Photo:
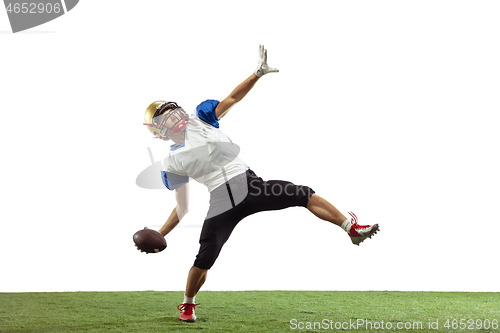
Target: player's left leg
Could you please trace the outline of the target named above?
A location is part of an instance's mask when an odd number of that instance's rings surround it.
[[[357,217],[352,213],[350,213],[352,217],[350,221],[329,202],[316,194],[312,194],[307,204],[307,209],[313,213],[316,216],[324,220],[328,221],[337,225],[344,229],[349,235],[353,244],[358,245],[367,238],[371,238],[379,229],[378,224],[370,225],[359,225],[357,222]]]
[[[284,209],[290,207],[297,206],[301,206],[306,208],[318,217],[339,226],[347,232],[351,238],[353,244],[358,245],[367,238],[371,238],[378,230],[378,225],[359,225],[354,214],[350,213],[352,218],[350,221],[336,208],[330,203],[318,195],[308,186],[296,185],[288,181],[276,180],[265,181],[250,170],[247,173],[249,185],[249,196],[253,212]]]
[[[312,194],[307,203],[307,209],[315,215],[321,219],[328,221],[337,225],[341,226],[343,222],[348,219],[335,207],[325,199],[316,194]]]

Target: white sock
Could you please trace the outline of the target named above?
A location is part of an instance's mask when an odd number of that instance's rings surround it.
[[[195,304],[195,297],[197,296],[189,297],[185,295],[184,294],[184,299],[183,304]]]
[[[347,219],[342,223],[341,228],[343,229],[347,232],[349,233],[350,231],[350,227],[351,229],[352,223]]]

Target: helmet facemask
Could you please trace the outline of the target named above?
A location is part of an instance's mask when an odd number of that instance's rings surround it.
[[[190,118],[189,117],[186,112],[179,106],[173,102],[165,102],[157,107],[154,115],[152,120],[152,124],[148,125],[149,126],[157,128],[159,130],[159,134],[157,137],[164,140],[168,140],[168,134],[175,134],[183,131],[186,125],[186,121]]]

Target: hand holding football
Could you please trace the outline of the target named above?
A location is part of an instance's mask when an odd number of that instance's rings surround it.
[[[133,236],[133,240],[136,246],[141,252],[152,253],[157,253],[163,251],[167,246],[166,240],[162,234],[157,231],[147,228],[137,231]]]

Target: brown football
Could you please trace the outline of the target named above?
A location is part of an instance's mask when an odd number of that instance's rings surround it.
[[[133,236],[133,240],[136,246],[141,252],[152,253],[157,253],[163,251],[167,246],[166,240],[162,234],[157,231],[150,229],[145,228],[136,232]]]

